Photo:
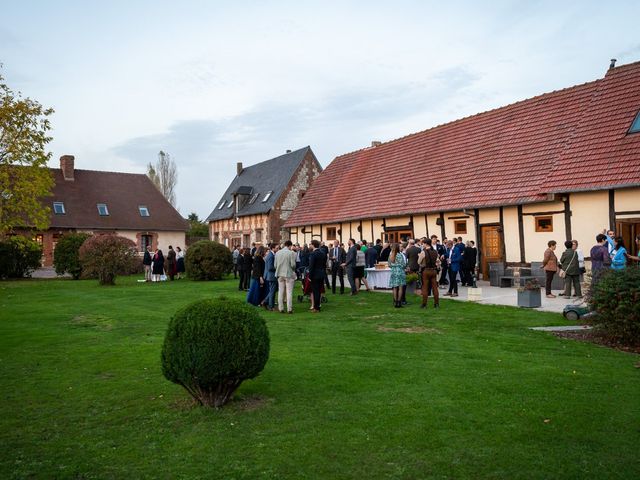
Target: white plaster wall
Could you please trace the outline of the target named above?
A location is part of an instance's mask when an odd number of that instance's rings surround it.
[[[492,208],[488,209],[481,209],[479,212],[479,223],[482,224],[499,223],[500,219],[499,208]]]
[[[616,212],[629,211],[636,211],[640,210],[640,188],[630,188],[628,189],[622,189],[615,191],[615,208]]]
[[[505,245],[505,256],[507,262],[520,262],[520,245],[517,207],[503,207],[503,214],[504,235]],[[494,213],[490,209],[485,217],[485,215],[481,209],[480,216],[482,218],[493,218]],[[499,209],[494,209],[498,211],[498,216],[495,223],[499,222]],[[527,239],[525,236],[525,247],[527,244]]]
[[[572,235],[573,239],[577,240],[585,256],[588,256],[591,248],[595,243],[595,236],[604,229],[608,228],[609,220],[608,195],[608,191],[601,191],[599,192],[593,192],[575,193],[570,195],[570,207],[572,214],[571,219]]]

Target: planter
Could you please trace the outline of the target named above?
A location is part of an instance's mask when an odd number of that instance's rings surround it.
[[[416,294],[416,284],[417,283],[413,282],[409,284],[407,284],[406,289],[406,293],[412,295]]]
[[[518,290],[518,306],[526,308],[536,308],[541,307],[541,289],[535,289],[533,290]]]

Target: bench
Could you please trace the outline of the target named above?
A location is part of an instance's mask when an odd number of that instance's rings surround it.
[[[532,280],[538,278],[534,276],[522,276],[518,277],[510,276],[500,276],[500,288],[509,288],[513,287],[517,278],[519,283],[514,286],[522,286],[527,281]]]

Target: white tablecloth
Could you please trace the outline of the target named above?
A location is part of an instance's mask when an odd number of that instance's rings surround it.
[[[379,270],[372,268],[366,268],[367,276],[367,281],[370,288],[381,288],[388,289],[391,275],[391,269]]]

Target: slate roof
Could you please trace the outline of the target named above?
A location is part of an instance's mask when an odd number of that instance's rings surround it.
[[[65,181],[61,169],[50,168],[55,184],[51,196],[47,197],[46,202],[51,209],[51,228],[100,229],[110,229],[145,231],[187,231],[188,223],[164,197],[145,174],[137,174],[74,169],[74,181]],[[63,202],[66,214],[61,215],[53,213],[53,202]],[[106,204],[109,216],[99,216],[97,207],[101,203]],[[146,206],[150,214],[147,218],[140,215],[138,206]]]
[[[293,175],[304,159],[307,153],[311,151],[310,145],[305,147],[251,166],[245,167],[240,174],[235,177],[221,198],[217,202],[207,220],[208,222],[235,217],[235,205],[228,206],[233,199],[235,193],[246,194],[248,197],[239,211],[237,216],[243,216],[266,213],[270,211],[285,190]],[[266,201],[262,202],[269,191],[273,192]],[[252,196],[258,195],[253,203],[248,203]],[[222,208],[218,207],[223,204]]]
[[[547,200],[547,193],[600,189],[640,185],[640,133],[626,134],[640,107],[640,62],[610,69],[603,79],[549,93],[442,125],[379,145],[339,156],[318,176],[284,226],[298,226],[417,213],[435,212],[494,206],[521,204]],[[380,172],[373,177],[371,171]]]

